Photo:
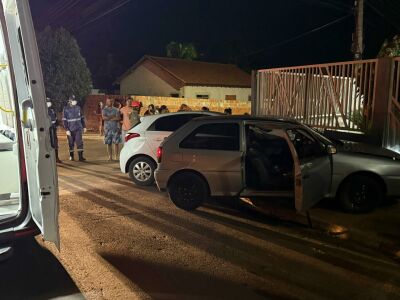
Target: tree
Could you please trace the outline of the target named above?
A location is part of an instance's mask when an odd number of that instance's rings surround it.
[[[172,41],[166,47],[167,57],[179,58],[188,60],[192,60],[197,59],[198,55],[196,48],[193,43],[179,43]]]
[[[380,51],[378,55],[378,57],[391,57],[400,56],[400,35],[396,35],[390,40],[385,40]]]
[[[46,27],[43,32],[39,33],[38,38],[38,42],[43,74],[47,97],[51,98],[57,111],[61,111],[66,104],[67,100],[73,95],[79,100],[83,101],[85,96],[89,94],[92,88],[92,84],[91,75],[85,60],[80,53],[80,49],[76,40],[68,31],[63,28],[59,28],[54,30],[50,27]]]

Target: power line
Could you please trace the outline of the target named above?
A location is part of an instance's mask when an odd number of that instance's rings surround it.
[[[336,2],[338,1],[320,0],[300,0],[309,4],[310,4],[322,6],[329,8],[333,8],[339,11],[344,12],[350,12],[352,9],[352,7]]]
[[[385,20],[397,30],[400,31],[400,24],[385,16],[385,14],[379,9],[369,1],[366,2],[366,3],[373,11]]]
[[[75,6],[79,3],[79,0],[68,0],[66,1],[54,9],[53,10],[49,15],[49,19],[56,19],[61,15]]]
[[[346,19],[351,16],[352,16],[352,14],[348,14],[348,15],[341,17],[326,24],[318,27],[306,32],[294,37],[285,40],[263,49],[255,51],[251,53],[244,56],[244,57],[253,56],[270,50],[284,45],[300,39],[304,37],[319,31],[325,29],[338,23]]]
[[[71,30],[73,32],[81,29],[105,17],[119,9],[127,4],[133,0],[127,0],[122,2],[116,6],[108,10],[101,14],[89,21]]]

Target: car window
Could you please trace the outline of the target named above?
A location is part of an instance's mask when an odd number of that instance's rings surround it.
[[[323,145],[308,132],[304,130],[300,129],[292,129],[287,131],[288,134],[291,140],[294,145],[300,161],[304,159],[313,158],[321,156],[326,154]]]
[[[206,116],[203,114],[179,114],[177,115],[172,115],[158,118],[148,129],[150,131],[166,131],[171,132],[175,131],[194,118]]]
[[[199,127],[195,130],[180,143],[180,148],[193,149],[222,150],[229,151],[239,151],[240,147],[239,128],[239,124],[235,123],[217,123],[215,124],[209,124],[203,125]]]

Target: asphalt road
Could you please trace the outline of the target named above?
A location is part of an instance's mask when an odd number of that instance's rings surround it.
[[[227,201],[210,203],[190,214],[175,207],[163,193],[159,193],[155,187],[142,188],[134,185],[126,175],[120,173],[118,164],[106,162],[105,148],[100,139],[91,136],[86,138],[86,163],[65,161],[59,168],[61,213],[60,218],[62,245],[60,254],[48,246],[59,258],[80,289],[89,299],[113,299],[144,298],[169,299],[400,299],[400,269],[398,264],[381,254],[334,239],[304,227],[247,211],[237,210]],[[65,139],[61,139],[62,159],[66,159]]]

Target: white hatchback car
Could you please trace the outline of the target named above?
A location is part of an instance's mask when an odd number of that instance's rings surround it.
[[[137,184],[143,186],[153,185],[154,181],[154,172],[157,167],[157,150],[163,140],[179,128],[191,120],[200,117],[221,115],[220,113],[204,111],[192,111],[188,112],[182,112],[162,114],[147,116],[141,118],[141,122],[128,131],[125,137],[125,144],[120,155],[120,168],[123,173],[128,173],[133,181]]]

